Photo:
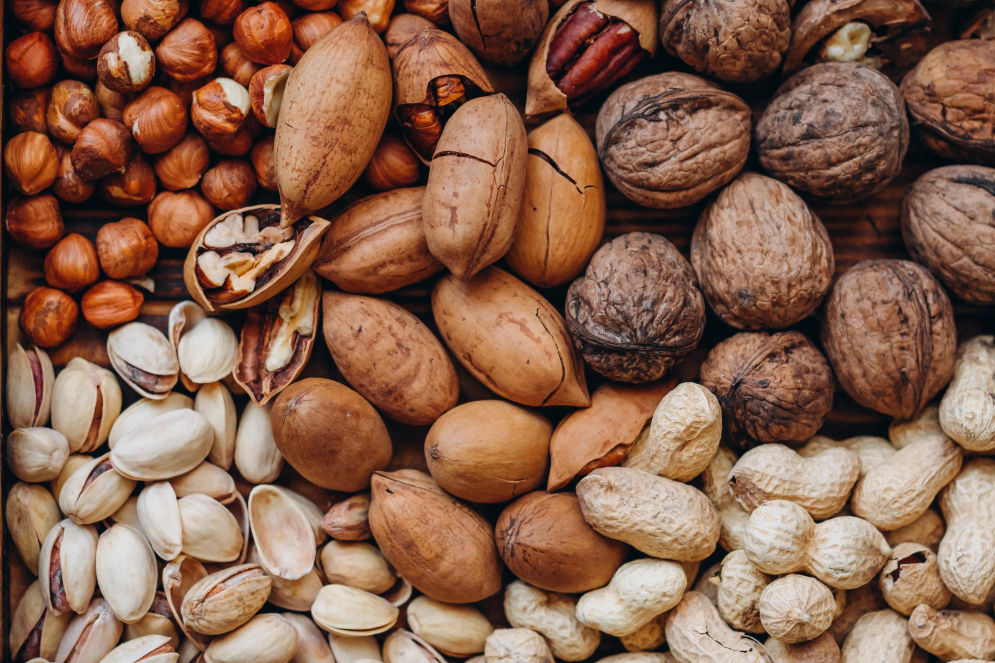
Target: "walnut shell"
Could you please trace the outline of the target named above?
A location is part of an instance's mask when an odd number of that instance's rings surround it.
[[[995,87],[991,84],[995,76],[995,39],[972,39],[944,43],[931,50],[902,81],[901,90],[909,111],[924,144],[934,153],[947,158],[990,163],[995,157]]]
[[[777,70],[788,47],[791,35],[790,7],[787,0],[719,0],[715,2],[687,2],[683,0],[665,0],[662,6],[659,30],[661,42],[668,53],[681,59],[699,72],[725,81],[752,82],[767,76]]]
[[[966,165],[939,168],[928,172],[915,181],[906,191],[902,208],[902,231],[908,251],[917,261],[925,264],[950,289],[967,302],[985,305],[995,304],[995,253],[990,249],[995,243],[995,169]]]
[[[626,197],[643,206],[668,209],[691,205],[732,180],[745,164],[750,147],[751,112],[748,106],[738,97],[697,76],[671,72],[647,77],[622,86],[610,95],[599,110],[596,126],[596,140],[600,161],[610,180]]]
[[[877,259],[861,261],[847,270],[838,280],[826,301],[821,330],[822,341],[837,378],[846,392],[860,404],[899,419],[911,419],[946,385],[953,375],[956,346],[956,332],[950,300],[934,277],[923,267],[910,261]]]
[[[625,382],[647,382],[657,379],[696,347],[704,329],[705,315],[704,302],[688,262],[667,239],[659,235],[636,232],[619,236],[602,247],[594,254],[584,275],[573,282],[567,292],[566,311],[567,328],[584,359],[594,370],[610,379]]]
[[[866,198],[883,189],[901,169],[909,138],[909,129],[900,94],[894,84],[878,71],[859,64],[834,62],[818,64],[803,70],[784,83],[777,91],[757,123],[756,138],[759,161],[767,172],[798,190],[831,204],[841,204]]]
[[[706,300],[714,312],[726,323],[739,329],[785,328],[812,314],[830,289],[834,270],[833,250],[826,228],[800,197],[780,181],[752,173],[743,173],[722,191],[699,219],[691,242],[691,263]]]
[[[750,442],[799,444],[808,440],[818,431],[832,406],[835,385],[832,372],[825,358],[812,342],[798,331],[788,331],[771,334],[763,332],[739,333],[716,345],[709,353],[701,368],[700,382],[717,396],[722,408],[724,426],[729,437],[743,446],[753,446]]]

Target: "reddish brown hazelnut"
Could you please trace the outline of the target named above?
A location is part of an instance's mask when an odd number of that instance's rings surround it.
[[[10,97],[7,103],[7,115],[15,133],[31,131],[42,133],[47,133],[46,113],[50,94],[50,88],[39,88],[31,90],[14,92]]]
[[[100,265],[107,276],[113,279],[127,279],[144,275],[154,266],[158,256],[158,243],[150,228],[138,218],[126,217],[118,221],[104,224],[98,231],[96,242],[96,249]]]
[[[84,127],[73,147],[71,154],[71,161],[78,174],[85,180],[94,180],[109,174],[123,172],[133,152],[130,132],[120,123],[98,117]]]
[[[37,132],[25,132],[16,135],[8,141],[3,154],[5,175],[16,190],[26,195],[35,195],[52,185],[58,173],[58,156],[54,146],[45,134]]]
[[[45,32],[52,29],[54,25],[56,10],[58,4],[57,0],[11,0],[8,4],[16,20],[28,30]]]
[[[402,139],[394,135],[387,134],[383,136],[364,172],[364,179],[373,189],[384,191],[414,185],[420,177],[420,163],[417,157]]]
[[[84,59],[74,57],[59,49],[59,55],[61,59],[63,68],[68,76],[82,81],[91,82],[97,80],[97,64],[95,59]]]
[[[154,170],[160,182],[165,189],[174,191],[190,188],[197,184],[208,167],[210,156],[207,145],[201,136],[191,133],[184,137],[179,143],[159,157],[154,164]]]
[[[130,93],[123,93],[110,89],[98,80],[95,87],[95,94],[100,111],[100,115],[106,119],[123,122],[123,110],[133,97]]]
[[[80,307],[84,318],[93,326],[99,329],[109,329],[129,322],[137,318],[144,300],[143,295],[135,288],[127,284],[115,281],[103,281],[94,285],[83,294]]]
[[[409,13],[418,15],[426,19],[439,26],[443,26],[449,23],[448,0],[404,0],[404,8]]]
[[[119,31],[116,9],[116,4],[111,0],[60,0],[57,8],[54,25],[54,36],[56,44],[63,53],[73,59],[85,61],[96,57],[103,45]]]
[[[49,132],[52,137],[67,144],[74,143],[83,127],[100,115],[96,96],[88,86],[81,82],[73,80],[64,80],[55,84],[52,88],[46,115],[46,119]]]
[[[233,37],[245,56],[258,64],[269,65],[282,63],[288,58],[293,40],[292,27],[287,13],[275,2],[268,1],[246,9],[236,18],[233,29]]]
[[[97,281],[100,272],[96,250],[92,242],[78,233],[71,233],[63,238],[51,248],[45,258],[43,271],[46,282],[52,287],[69,292],[77,292]]]
[[[249,153],[261,128],[260,124],[255,119],[254,115],[250,115],[235,134],[221,137],[205,137],[206,142],[212,151],[227,157],[244,157]]]
[[[7,229],[14,241],[34,249],[48,249],[61,239],[64,233],[64,225],[58,201],[50,193],[41,195],[18,198],[8,204],[5,219]]]
[[[89,199],[96,190],[96,182],[83,180],[79,175],[72,164],[70,150],[61,146],[57,146],[57,152],[59,156],[58,174],[53,184],[53,191],[58,198],[66,202],[75,203],[81,203]]]
[[[244,87],[248,87],[251,79],[254,74],[262,68],[259,64],[253,62],[244,55],[236,43],[232,42],[224,47],[221,52],[221,66],[226,76],[234,80]]]
[[[123,173],[108,175],[100,180],[100,190],[104,199],[111,204],[122,206],[144,205],[151,201],[156,191],[156,178],[152,167],[143,159],[136,154],[128,163]]]
[[[25,298],[19,318],[19,325],[37,346],[48,348],[54,347],[66,341],[75,331],[80,311],[75,301],[67,294],[58,290],[42,286],[34,289]]]
[[[11,82],[18,87],[27,88],[39,87],[48,84],[55,76],[57,65],[57,59],[54,45],[47,35],[41,32],[33,32],[20,36],[9,43],[6,49],[4,62],[5,73]]]
[[[279,64],[265,67],[254,74],[249,85],[250,104],[254,115],[259,122],[265,126],[272,128],[276,126],[285,87],[292,68],[287,65]]]
[[[149,41],[158,41],[186,15],[188,8],[186,0],[121,0],[121,18],[127,28],[141,34]]]
[[[214,215],[214,210],[210,203],[195,191],[188,190],[177,192],[159,192],[148,206],[148,223],[153,233],[160,243],[167,247],[186,248],[191,245],[204,226],[211,221]]]
[[[102,47],[97,59],[97,72],[99,80],[110,89],[123,92],[136,92],[146,88],[152,81],[155,71],[155,56],[146,38],[136,31],[126,31],[117,34]]]
[[[292,22],[293,38],[294,44],[302,53],[332,29],[342,23],[342,19],[336,14],[332,12],[309,13],[296,18]]]
[[[186,135],[188,115],[187,109],[180,97],[171,91],[161,87],[154,86],[149,88],[125,106],[123,116],[123,122],[130,130],[135,141],[143,152],[150,154],[161,154],[175,145]]]
[[[253,147],[250,154],[250,160],[255,171],[258,184],[261,188],[270,191],[277,191],[278,187],[274,156],[274,136],[266,136],[257,142]]]
[[[337,0],[294,0],[293,4],[300,8],[310,12],[323,12],[333,8],[337,4]]]
[[[230,78],[217,78],[194,91],[191,108],[191,118],[195,128],[206,138],[221,138],[235,134],[251,112],[251,106],[248,90]]]
[[[162,72],[178,82],[190,82],[210,75],[217,65],[218,53],[215,37],[201,22],[188,17],[174,27],[162,40],[155,50],[158,65]]]
[[[233,24],[238,15],[244,11],[246,4],[245,0],[200,0],[200,13],[203,18],[220,25],[229,25]]]
[[[247,161],[234,159],[220,162],[204,174],[201,189],[203,196],[216,207],[225,210],[235,209],[247,206],[255,193],[256,185],[256,175],[251,165]]]

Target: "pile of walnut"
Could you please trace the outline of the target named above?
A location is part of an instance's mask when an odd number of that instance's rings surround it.
[[[5,47],[10,136],[3,150],[5,180],[19,195],[6,205],[6,231],[25,250],[45,250],[44,280],[24,301],[6,373],[7,464],[18,480],[6,495],[5,525],[31,584],[13,581],[8,650],[18,663],[435,663],[483,656],[486,663],[545,663],[599,659],[608,663],[995,662],[995,337],[958,338],[950,295],[980,307],[995,305],[995,17],[989,6],[963,11],[962,39],[937,44],[928,10],[917,0],[721,0],[405,0],[402,14],[392,0],[198,0],[11,0],[16,35]],[[869,201],[902,170],[912,128],[928,151],[953,163],[924,173],[905,191],[901,221],[910,259],[865,259],[837,277],[830,234],[808,205]],[[672,210],[705,201],[687,257],[661,235],[632,231],[605,242],[605,175],[620,193],[643,207]],[[173,305],[163,329],[136,320],[161,247],[186,251],[183,278],[191,299]],[[834,440],[820,435],[838,386],[857,403],[895,419],[887,435]],[[98,193],[106,202],[135,209],[89,238],[66,231],[59,206],[83,203]],[[78,356],[57,368],[47,352],[74,337],[80,311],[90,325],[106,331],[106,367]],[[432,325],[382,295],[430,279]],[[524,114],[493,82],[500,67],[529,72]],[[780,76],[784,81],[756,114],[732,89]],[[736,332],[713,347],[700,349],[708,311]],[[328,212],[361,179],[378,193]],[[570,111],[600,103],[592,139]],[[645,70],[660,43],[679,72]],[[333,375],[311,356],[321,336],[336,368]],[[795,327],[817,314],[818,340]],[[546,297],[558,285],[566,295],[562,311]],[[259,203],[257,189],[279,193],[280,203]]]

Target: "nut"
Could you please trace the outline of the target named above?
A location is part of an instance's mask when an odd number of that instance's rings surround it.
[[[97,118],[88,123],[81,131],[72,149],[70,157],[73,166],[83,180],[94,180],[113,173],[124,173],[133,151],[130,132],[121,123],[103,118]]]
[[[437,25],[445,25],[449,23],[448,4],[448,0],[405,0],[403,2],[405,11],[419,16],[428,20]]]
[[[820,52],[819,59],[823,61],[852,62],[858,62],[862,60],[869,47],[873,33],[871,27],[865,23],[858,21],[854,21],[845,24],[827,38]]]
[[[940,496],[940,505],[947,527],[937,552],[941,580],[956,597],[970,604],[978,605],[984,603],[995,587],[995,557],[991,556],[992,525],[995,521],[995,513],[990,502],[978,497],[990,494],[995,487],[995,462],[990,459],[973,459],[967,463],[953,481],[946,486]]]
[[[757,606],[761,622],[766,632],[779,641],[791,644],[812,640],[827,630],[835,617],[836,604],[832,591],[816,579],[801,575],[792,574],[774,580],[762,591]]]
[[[209,575],[195,583],[184,596],[181,608],[184,623],[189,628],[207,635],[217,635],[231,631],[248,621],[263,607],[269,595],[274,580],[257,564],[246,564],[227,568]]]
[[[203,18],[213,22],[215,24],[228,26],[233,24],[238,15],[245,9],[246,5],[244,0],[200,0],[200,12]]]
[[[232,42],[226,45],[221,51],[221,66],[225,76],[234,80],[244,87],[248,87],[251,79],[254,74],[262,68],[261,66],[248,59],[241,51],[237,43]]]
[[[96,182],[83,180],[76,171],[71,160],[71,150],[60,146],[56,147],[59,158],[59,165],[57,178],[53,184],[53,192],[62,200],[73,203],[81,203],[89,199],[96,190]]]
[[[46,111],[50,94],[50,88],[37,89],[13,92],[9,97],[6,104],[6,111],[15,134],[30,131],[44,133],[48,131],[46,119]]]
[[[74,357],[56,377],[53,390],[52,427],[65,435],[73,452],[88,453],[96,449],[106,441],[111,427],[121,410],[121,393],[119,384],[111,372],[79,357]],[[66,466],[71,466],[68,460]]]
[[[36,427],[32,428],[16,428],[8,435],[6,449],[7,462],[15,476],[23,482],[45,482],[57,478],[69,454],[69,445],[64,435],[50,428]]]
[[[165,246],[170,247],[185,248],[191,245],[204,227],[210,222],[214,212],[213,207],[197,192],[188,190],[176,192],[159,192],[148,206],[148,223],[157,240]]]
[[[374,635],[389,630],[397,622],[399,615],[398,608],[379,596],[350,586],[339,584],[328,584],[321,589],[311,609],[312,618],[322,628],[335,634],[353,637]]]
[[[580,622],[575,614],[578,603],[576,598],[558,594],[547,594],[516,579],[506,587],[504,599],[504,611],[509,623],[515,628],[530,628],[545,637],[555,657],[564,661],[581,661],[589,658],[597,649],[601,641],[601,634],[596,630]]]
[[[216,207],[226,211],[246,206],[254,195],[256,188],[256,180],[255,173],[248,161],[240,160],[226,160],[218,162],[215,166],[204,173],[201,185],[201,191],[205,198]]]
[[[387,29],[395,4],[395,0],[339,0],[337,7],[338,12],[344,20],[349,20],[364,12],[373,30],[378,33],[382,33]]]
[[[261,663],[281,663],[288,660],[289,653],[297,651],[299,637],[296,630],[286,618],[274,613],[263,613],[255,616],[248,622],[234,631],[211,640],[204,654],[204,661],[211,663],[240,663],[253,659]]]
[[[144,36],[137,32],[129,31],[118,33],[102,47],[98,56],[97,66],[98,76],[101,82],[110,89],[121,92],[134,92],[144,89],[151,82],[155,72],[155,58],[152,50]]]
[[[238,342],[235,333],[227,323],[216,318],[207,318],[204,310],[194,302],[184,301],[174,306],[170,312],[168,322],[168,337],[176,351],[180,369],[180,376],[187,389],[195,390],[201,385],[214,383],[229,377],[236,363]]]
[[[91,60],[97,56],[102,46],[118,32],[118,24],[116,12],[116,4],[110,0],[60,0],[56,13],[54,25],[54,39],[61,52],[76,60]]]
[[[58,156],[54,147],[48,137],[43,133],[29,131],[15,135],[8,141],[3,153],[4,173],[14,187],[21,193],[31,196],[39,193],[53,184],[58,173]]]
[[[986,659],[995,656],[995,620],[982,612],[951,610],[939,611],[928,605],[924,604],[917,607],[910,616],[908,628],[913,641],[924,650],[945,660],[960,658]]]
[[[13,14],[19,23],[23,24],[25,28],[35,31],[46,31],[51,30],[54,24],[57,2],[53,0],[14,0],[9,4]]]
[[[284,458],[276,444],[272,425],[267,425],[271,418],[271,404],[260,406],[250,402],[245,407],[239,420],[235,440],[233,459],[235,467],[245,480],[254,484],[270,483],[278,478],[283,468]]]
[[[8,204],[5,219],[7,230],[15,241],[34,249],[48,249],[61,239],[64,233],[64,225],[58,201],[51,194],[17,198]]]
[[[10,42],[6,48],[4,62],[5,70],[10,79],[16,86],[24,88],[33,88],[42,86],[51,82],[55,75],[57,65],[55,48],[48,36],[41,32],[32,32],[17,38]]]
[[[283,62],[288,58],[293,40],[292,26],[286,12],[275,2],[268,1],[244,10],[235,20],[233,28],[234,39],[245,56],[254,62],[264,65],[275,65]]]
[[[318,12],[305,14],[292,20],[293,39],[294,47],[299,53],[298,58],[323,36],[333,28],[342,23],[342,18],[334,12]]]
[[[47,425],[49,418],[54,377],[51,361],[47,354],[39,348],[30,348],[26,350],[17,342],[7,359],[6,411],[11,425],[18,428],[27,428]]]
[[[227,485],[228,480],[220,473],[214,472],[213,467],[230,468],[233,461],[237,427],[237,414],[232,396],[228,389],[220,383],[203,384],[197,392],[193,406],[196,411],[204,415],[210,422],[214,431],[214,441],[207,459],[216,465],[200,465],[216,475]],[[234,492],[234,485],[226,493]]]
[[[167,33],[155,50],[156,59],[161,72],[180,83],[194,82],[211,74],[217,65],[218,51],[214,35],[201,22],[187,17]]]
[[[99,115],[97,100],[92,90],[84,84],[73,80],[65,80],[55,84],[52,88],[46,115],[48,129],[53,138],[68,144],[74,143],[83,127]]]
[[[419,596],[406,606],[406,620],[411,631],[432,646],[448,655],[461,657],[482,653],[486,639],[494,629],[484,615],[474,607],[441,603],[423,596]]]
[[[364,172],[364,179],[369,186],[378,191],[386,191],[415,184],[420,178],[420,162],[416,156],[399,137],[385,133]]]
[[[371,537],[368,521],[368,514],[370,503],[370,496],[364,493],[352,496],[332,506],[324,516],[321,522],[321,527],[328,535],[337,540],[348,541],[357,541],[366,540]]]
[[[83,295],[80,306],[83,316],[90,324],[99,329],[109,329],[131,321],[138,317],[144,298],[140,292],[131,286],[117,281],[103,281],[92,286]]]
[[[141,220],[131,217],[124,217],[120,221],[103,224],[97,233],[96,248],[101,268],[110,279],[124,279],[142,276],[152,269],[158,256],[158,245],[149,227]]]
[[[180,97],[165,88],[155,86],[149,88],[125,106],[123,114],[123,121],[126,126],[130,127],[132,134],[142,151],[148,154],[157,154],[167,151],[183,139],[187,129],[188,111]]]
[[[307,515],[300,507],[293,493],[286,489],[271,485],[258,485],[252,489],[248,502],[248,513],[253,538],[262,567],[271,575],[288,580],[294,580],[304,577],[314,568],[316,556],[316,540]]]
[[[37,346],[48,348],[63,344],[75,331],[79,313],[78,305],[69,295],[51,288],[40,286],[31,291],[25,298],[18,322],[21,328]]]
[[[392,588],[397,579],[378,550],[370,544],[362,542],[342,542],[333,540],[321,548],[321,567],[327,582],[344,584],[376,594],[381,594]]]
[[[410,39],[423,30],[434,27],[433,23],[427,19],[412,13],[396,14],[392,17],[388,27],[383,36],[387,49],[388,55],[392,61],[398,52]],[[295,19],[295,41],[296,39],[296,21],[302,19]]]
[[[160,182],[165,189],[175,191],[194,187],[200,180],[203,174],[208,168],[210,157],[207,145],[201,136],[190,132],[174,146],[157,158],[154,165],[155,172]]]
[[[580,597],[576,607],[577,619],[588,626],[602,632],[619,637],[628,636],[678,604],[688,583],[683,567],[674,562],[645,558],[629,562],[618,568],[607,586],[586,593]]]
[[[62,615],[69,611],[83,613],[89,604],[95,587],[95,562],[97,535],[95,528],[88,525],[78,525],[67,519],[60,522],[49,531],[41,548],[39,560],[39,575],[42,580],[39,584],[44,602],[48,610],[56,615]]]
[[[176,352],[163,333],[156,328],[144,323],[132,322],[111,332],[107,338],[107,352],[111,366],[127,385],[146,398],[157,399],[166,398],[178,379],[179,368]],[[190,439],[189,444],[194,445],[198,430],[192,427],[200,421],[186,422]],[[115,458],[115,467],[124,471],[123,457],[119,463]],[[171,477],[140,477],[135,480],[152,480]],[[122,450],[123,441],[119,441],[114,451]],[[196,463],[178,473],[174,476],[193,469]],[[182,463],[186,458],[179,456],[174,461]],[[161,448],[170,447],[165,441]]]
[[[145,536],[135,528],[122,524],[115,524],[102,533],[97,542],[95,567],[97,583],[102,596],[118,618],[127,623],[136,622],[148,612],[156,593],[158,571],[155,556]],[[128,569],[128,573],[122,573],[122,569]]]
[[[716,604],[721,615],[726,622],[735,629],[750,633],[764,633],[757,604],[763,591],[772,579],[759,571],[749,560],[743,550],[738,549],[729,553],[723,558],[717,580]]]
[[[256,121],[255,116],[250,114],[234,134],[223,136],[206,136],[205,139],[209,147],[215,152],[222,156],[231,157],[243,157],[248,155],[255,142],[257,136],[261,129],[261,125]]]
[[[954,376],[940,404],[939,419],[943,431],[964,448],[970,451],[985,452],[995,449],[995,432],[991,411],[991,401],[987,396],[991,391],[992,373],[990,368],[995,362],[995,339],[991,336],[979,336],[964,342],[959,348]]]
[[[88,462],[77,469],[68,477],[59,494],[60,509],[76,524],[91,524],[107,518],[114,514],[128,499],[135,486],[135,482],[122,476],[112,467],[108,453]]]
[[[749,514],[734,497],[728,483],[729,476],[736,461],[736,455],[725,446],[720,446],[711,462],[702,475],[702,489],[715,506],[719,514],[721,529],[719,542],[723,549],[731,551],[743,548],[743,537]]]
[[[48,490],[41,485],[18,482],[13,485],[8,494],[5,515],[11,538],[23,562],[33,573],[37,573],[40,549],[48,532],[63,518],[56,501]],[[11,630],[13,635],[16,628],[17,619],[14,617]],[[39,590],[37,598],[41,604],[41,595]]]
[[[106,87],[103,83],[98,80],[95,87],[95,94],[100,111],[101,116],[107,119],[118,121],[123,121],[123,109],[131,99],[131,94],[117,92]]]
[[[185,496],[178,500],[182,532],[182,552],[190,557],[209,562],[231,562],[238,559],[243,549],[246,536],[231,511],[219,502],[203,494],[198,493]]]
[[[257,141],[250,153],[250,161],[255,172],[257,182],[259,187],[268,191],[277,191],[278,188],[274,154],[274,137],[267,136]]]
[[[287,78],[292,70],[291,66],[278,64],[262,68],[252,76],[248,87],[251,109],[257,120],[265,126],[272,128],[276,126]]]
[[[237,132],[250,113],[250,99],[248,90],[230,78],[217,78],[194,91],[190,115],[195,128],[208,139],[228,137]]]
[[[896,612],[887,609],[866,613],[858,619],[841,647],[843,661],[853,662],[877,658],[881,660],[890,660],[897,661],[912,660],[916,646],[909,633],[908,621]]]
[[[513,2],[503,2],[499,0],[450,0],[449,12],[453,27],[459,38],[484,61],[499,66],[514,66],[528,58],[543,32],[549,17],[549,4],[547,0],[517,0]]]
[[[804,663],[808,661],[840,661],[840,649],[829,631],[810,641],[794,644],[787,644],[770,637],[764,644],[767,654],[777,663]]]
[[[941,581],[936,554],[927,547],[916,543],[902,543],[894,548],[890,558],[881,571],[879,578],[879,586],[886,602],[895,610],[904,615],[910,615],[918,605],[925,604],[940,611],[947,606],[952,597],[951,593]]]
[[[145,205],[153,199],[156,191],[156,179],[152,167],[143,159],[136,154],[128,163],[124,172],[119,174],[111,174],[101,179],[100,188],[103,198],[113,205],[126,206]]]
[[[100,273],[96,250],[90,241],[78,233],[72,233],[60,240],[46,255],[44,265],[44,273],[46,282],[53,287],[70,292],[77,292],[96,282]]]
[[[734,661],[738,663],[763,663],[768,659],[756,641],[726,625],[715,606],[700,592],[690,591],[685,593],[679,604],[670,612],[665,625],[666,640],[672,653],[677,661]]]
[[[62,63],[63,68],[69,76],[86,81],[95,81],[97,78],[97,68],[95,59],[78,59],[71,56],[59,48],[59,53]]]
[[[146,40],[155,41],[160,39],[184,17],[188,9],[186,0],[122,0],[120,8],[122,21],[128,29],[140,33]]]

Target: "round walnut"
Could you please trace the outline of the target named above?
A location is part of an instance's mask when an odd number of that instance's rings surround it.
[[[829,290],[834,272],[833,249],[825,227],[801,198],[782,182],[755,173],[743,173],[722,191],[699,219],[691,242],[691,263],[706,300],[715,313],[727,324],[740,329],[785,328],[812,314]]]
[[[736,82],[753,82],[771,74],[779,67],[790,42],[791,15],[788,0],[719,0],[712,2],[688,2],[684,0],[663,0],[659,30],[661,41],[666,50],[700,72],[722,80]]]
[[[671,72],[644,78],[622,86],[609,96],[599,111],[596,124],[596,135],[599,160],[612,183],[628,198],[643,206],[668,209],[691,205],[734,178],[744,165],[750,148],[751,113],[749,107],[738,97],[697,76]]]
[[[865,198],[883,189],[900,170],[908,144],[909,128],[900,94],[894,84],[878,71],[859,64],[834,62],[814,65],[799,72],[780,87],[761,116],[756,128],[756,143],[760,163],[769,173],[798,190],[830,204],[842,204]]]
[[[906,191],[902,209],[902,231],[908,251],[918,261],[924,264],[961,298],[970,302],[983,305],[995,305],[995,253],[991,250],[995,243],[995,169],[965,165],[939,168],[928,172],[915,181]]]
[[[567,292],[566,317],[568,329],[584,359],[594,370],[610,379],[625,382],[647,382],[657,379],[695,348],[702,335],[705,319],[704,302],[688,262],[666,238],[655,234],[635,232],[619,236],[598,250],[592,258],[584,275],[573,282]]]
[[[901,89],[910,114],[915,122],[921,139],[928,149],[945,158],[991,163],[995,156],[995,81],[995,39],[972,39],[944,43],[931,50],[902,81]]]
[[[956,332],[950,300],[934,277],[923,267],[910,261],[877,259],[861,261],[846,271],[838,280],[826,301],[821,332],[823,343],[838,380],[847,393],[860,404],[899,419],[911,419],[946,385],[953,375],[956,345]]]
[[[811,438],[818,430],[832,407],[834,383],[832,372],[824,356],[809,339],[796,330],[771,334],[763,332],[739,333],[720,343],[711,350],[701,367],[700,382],[717,396],[722,408],[722,420],[729,438],[745,448],[757,443],[801,444]]]

